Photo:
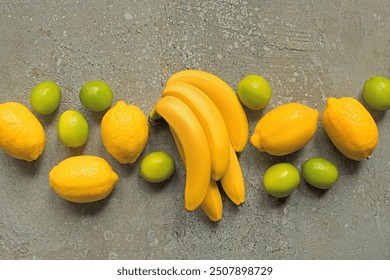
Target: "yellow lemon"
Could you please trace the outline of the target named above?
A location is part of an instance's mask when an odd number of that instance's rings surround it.
[[[76,156],[65,159],[52,169],[49,174],[49,179],[50,185],[59,196],[68,201],[80,203],[94,202],[102,199],[106,197],[110,194],[118,180],[118,175],[113,170],[107,161],[97,156]]]
[[[108,110],[104,116],[101,123],[101,135],[104,146],[111,155],[122,164],[133,163],[137,160],[145,148],[148,138],[149,131],[147,118],[143,112],[135,105],[129,105],[122,101],[118,101],[115,106]]]
[[[338,150],[348,158],[359,161],[365,159],[372,154],[376,147],[378,142],[378,130],[375,122],[371,115],[363,105],[356,99],[349,97],[345,97],[338,99],[330,97],[327,100],[325,109],[322,116],[322,123],[325,131]]]
[[[317,128],[317,124],[319,116],[319,111],[298,103],[288,103],[275,108],[263,116],[256,125],[255,130],[250,139],[250,142],[260,151],[266,152],[272,155],[278,156],[287,155],[300,149],[310,141],[314,135]]]
[[[46,138],[44,128],[32,112],[25,106],[19,103],[13,102],[8,102],[0,104],[0,146],[6,153],[15,158],[30,161],[36,160],[42,153],[46,144]]]

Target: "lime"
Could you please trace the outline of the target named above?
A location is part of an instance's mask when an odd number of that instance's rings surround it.
[[[309,184],[315,187],[322,189],[329,189],[337,180],[338,176],[338,172],[337,168],[334,164],[327,160],[322,158],[312,158],[304,162],[302,166],[302,175],[305,181]]]
[[[263,185],[266,192],[270,195],[279,198],[286,197],[290,195],[299,185],[300,181],[300,177],[299,172],[295,166],[289,163],[279,163],[273,165],[267,169],[264,175],[263,180]]]
[[[366,103],[372,108],[376,110],[383,111],[390,109],[390,79],[382,76],[374,76],[365,81],[363,88],[363,97]]]
[[[59,138],[63,144],[69,147],[73,147],[73,148],[82,146],[86,143],[88,139],[89,131],[88,123],[84,116],[80,112],[73,110],[68,110],[63,112],[60,117],[58,121],[57,128]]]
[[[80,100],[84,107],[90,111],[95,112],[100,112],[105,110],[110,107],[113,101],[113,94],[111,89],[109,85],[104,82],[99,80],[94,80],[96,81],[91,81],[83,85],[81,88],[79,96]]]
[[[144,178],[147,182],[158,183],[166,180],[173,175],[175,169],[175,165],[174,160],[168,153],[161,151],[157,151],[149,154],[142,159],[140,167],[140,176]]]
[[[44,81],[36,86],[32,91],[30,95],[30,102],[34,110],[38,113],[44,115],[48,115],[54,112],[58,107],[60,103],[61,99],[61,90],[59,86],[55,82],[51,81]]]
[[[241,102],[248,108],[253,110],[257,110],[265,108],[268,104],[270,100],[272,95],[272,91],[270,86],[267,81],[263,77],[256,75],[248,75],[241,80],[238,85],[237,93]]]

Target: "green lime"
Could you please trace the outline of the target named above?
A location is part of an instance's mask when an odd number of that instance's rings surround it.
[[[84,107],[90,111],[95,112],[100,112],[105,110],[110,107],[113,101],[113,94],[111,89],[109,85],[104,82],[99,80],[94,80],[96,81],[91,81],[83,85],[80,91],[79,98]]]
[[[80,112],[73,110],[68,110],[63,112],[60,117],[58,121],[57,128],[59,138],[63,144],[69,147],[73,148],[83,146],[87,142],[89,133],[89,128],[88,123],[84,116]]]
[[[175,165],[174,160],[168,153],[160,151],[156,151],[149,154],[142,159],[140,167],[140,176],[144,178],[147,182],[158,183],[166,180],[173,175],[175,169]]]
[[[273,165],[267,169],[264,175],[263,180],[263,185],[265,190],[269,195],[280,198],[289,196],[299,185],[300,181],[300,177],[298,169],[290,163],[279,163]]]
[[[338,176],[338,172],[337,168],[334,164],[327,160],[322,158],[312,158],[304,162],[302,166],[302,175],[305,181],[309,184],[315,187],[322,189],[329,189],[337,180]]]
[[[374,76],[365,81],[363,88],[363,97],[366,103],[372,108],[376,110],[383,111],[390,109],[390,79],[382,76]]]
[[[270,86],[267,81],[263,77],[256,75],[248,75],[241,80],[238,85],[237,93],[241,102],[250,109],[257,110],[265,108],[268,104],[270,100],[272,95],[272,91]]]
[[[32,91],[30,95],[30,102],[34,110],[38,113],[44,115],[48,115],[54,112],[58,107],[60,103],[61,99],[61,90],[59,86],[55,82],[51,81],[44,81],[36,86]]]

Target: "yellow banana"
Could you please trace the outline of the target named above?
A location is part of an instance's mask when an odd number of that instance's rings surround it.
[[[216,222],[220,221],[222,218],[223,209],[222,198],[217,184],[215,180],[211,179],[209,183],[207,192],[205,197],[200,207],[201,209],[211,221]],[[174,141],[175,141],[179,154],[182,160],[185,166],[185,154],[182,146],[178,137],[171,127],[170,127]]]
[[[184,166],[185,164],[185,154],[183,148],[183,146],[182,146],[178,137],[175,132],[170,125],[170,130],[172,135],[177,148],[178,152],[183,163]]]
[[[237,205],[242,205],[245,201],[245,187],[244,180],[239,162],[235,151],[231,145],[230,152],[230,157],[229,166],[225,174],[220,181],[223,189],[226,194],[233,203]]]
[[[155,106],[155,110],[170,126],[177,136],[182,145],[185,155],[186,177],[186,182],[184,194],[184,205],[186,210],[193,211],[201,205],[206,195],[211,175],[211,159],[209,146],[207,138],[202,126],[195,115],[187,105],[177,98],[172,96],[166,96],[159,99]]]
[[[186,83],[178,82],[167,85],[162,94],[162,97],[169,96],[173,96],[184,102],[193,112],[198,118],[206,134],[210,146],[211,160],[211,166],[212,178],[215,180],[219,180],[225,173],[228,167],[230,154],[230,144],[228,135],[224,121],[218,109],[209,97],[208,97],[199,89],[192,85]]]
[[[228,132],[230,142],[232,143],[233,147],[236,152],[241,152],[244,148],[248,140],[249,133],[248,122],[245,112],[239,100],[237,95],[227,83],[218,77],[210,73],[198,70],[184,70],[174,74],[167,80],[167,86],[177,82],[185,82],[197,87],[209,96],[219,110],[224,120],[226,128]]]
[[[216,222],[220,221],[222,219],[223,207],[221,195],[217,184],[215,180],[211,179],[209,184],[207,193],[203,202],[202,203],[200,207],[201,209],[211,221]]]

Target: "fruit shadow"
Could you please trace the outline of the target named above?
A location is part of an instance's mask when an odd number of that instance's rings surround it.
[[[384,118],[386,114],[386,111],[379,111],[371,108],[365,101],[363,97],[362,89],[361,91],[360,89],[359,94],[357,100],[362,103],[371,115],[375,121],[376,123],[380,123]]]
[[[262,118],[265,113],[264,110],[266,109],[257,110],[253,110],[246,108],[248,107],[243,106],[248,120],[249,124],[253,124],[251,123],[257,124],[258,121]]]
[[[86,117],[89,121],[93,122],[93,124],[98,125],[100,126],[102,119],[105,114],[111,107],[103,111],[99,112],[92,112],[87,110],[83,108],[83,112],[82,112]]]
[[[77,203],[64,200],[63,201],[63,208],[65,208],[69,211],[70,211],[73,216],[81,217],[86,216],[92,216],[96,215],[100,213],[106,208],[109,203],[110,198],[115,192],[115,187],[112,192],[105,198],[101,200],[95,202],[83,203]]]
[[[70,156],[76,156],[83,155],[84,153],[84,152],[86,145],[83,145],[83,146],[75,148],[69,148],[69,150],[68,151]]]
[[[137,168],[137,164],[138,160],[134,163],[130,163],[124,164],[119,163],[119,162],[112,158],[112,156],[107,153],[107,157],[105,158],[110,158],[109,162],[113,168],[114,170],[118,170],[120,177],[126,177],[133,176],[133,174]],[[141,158],[143,153],[141,153],[140,158]]]
[[[17,166],[18,171],[24,175],[31,177],[35,176],[40,168],[42,164],[42,155],[37,159],[35,160],[30,162],[23,160],[17,159],[10,156],[8,157],[7,162],[7,166]]]
[[[57,117],[59,113],[59,108],[57,108],[54,112],[48,115],[39,115],[37,114],[35,115],[39,120],[43,126],[45,128],[51,125]]]
[[[162,131],[169,130],[169,126],[167,122],[164,119],[160,118],[162,119],[154,120],[148,120],[149,129],[152,135],[154,135],[154,133],[158,133]]]
[[[293,164],[294,166],[300,157],[301,159],[302,154],[304,153],[304,149],[300,149],[300,150],[294,152],[290,154],[282,156],[274,156],[269,154],[265,152],[261,152],[256,150],[257,154],[256,156],[258,161],[263,163],[265,168],[267,169],[271,166],[275,164],[287,162]]]
[[[329,189],[323,189],[317,188],[307,183],[303,180],[300,185],[298,189],[298,191],[300,190],[304,190],[305,192],[309,192],[309,194],[318,198],[320,198],[328,194]]]
[[[290,195],[286,197],[278,198],[279,197],[274,197],[265,193],[264,192],[264,196],[266,196],[267,201],[270,208],[276,209],[280,209],[285,207],[288,202],[291,198],[291,195]]]
[[[145,183],[143,183],[147,189],[149,191],[153,193],[158,193],[162,191],[163,191],[164,188],[169,185],[173,183],[171,182],[177,179],[173,178],[175,177],[176,171],[175,172],[171,177],[170,177],[162,182],[158,182],[154,183],[152,182],[148,182],[145,180],[144,179]]]
[[[224,219],[222,216],[222,219],[220,221],[216,222],[213,221],[209,219],[205,213],[200,209],[197,209],[196,212],[198,213],[196,213],[201,221],[203,223],[207,226],[209,230],[213,230],[217,229],[219,225]]]
[[[311,197],[312,196],[313,196],[317,198],[320,198],[328,194],[328,189],[321,189],[314,187],[307,183],[303,180],[302,179],[297,189],[290,195],[286,197],[280,198],[274,197],[265,193],[263,194],[268,197],[266,198],[268,203],[269,207],[275,209],[283,209],[289,202],[292,196],[296,192],[303,192],[307,194],[307,191]]]

